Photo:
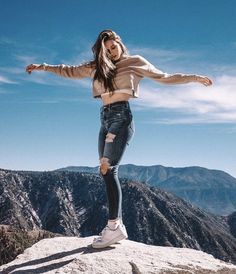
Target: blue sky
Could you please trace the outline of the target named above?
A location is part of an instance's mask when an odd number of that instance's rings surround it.
[[[146,78],[140,82],[140,98],[130,100],[134,116],[136,130],[135,135],[122,160],[122,164],[129,163],[141,165],[153,165],[158,164],[175,167],[196,166],[223,170],[236,177],[236,145],[236,94],[235,90],[236,80],[236,2],[232,0],[178,0],[120,1],[50,0],[32,1],[28,0],[14,1],[0,0],[0,7],[0,139],[0,168],[23,170],[51,170],[70,165],[95,166],[99,164],[97,149],[97,137],[99,129],[99,111],[102,101],[92,98],[91,79],[74,80],[62,78],[46,72],[36,72],[29,75],[25,73],[25,66],[31,63],[68,64],[78,64],[92,58],[91,48],[99,32],[109,27],[119,34],[129,50],[130,54],[141,54],[158,68],[169,73],[179,72],[200,74],[209,76],[214,82],[213,86],[206,87],[196,83],[181,85],[165,85]]]

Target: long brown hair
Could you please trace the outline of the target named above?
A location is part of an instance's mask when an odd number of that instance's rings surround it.
[[[108,92],[112,94],[115,89],[113,80],[116,74],[116,68],[115,64],[108,56],[108,54],[105,46],[105,42],[108,40],[113,40],[117,42],[121,47],[123,54],[128,55],[128,51],[124,44],[123,44],[119,35],[118,35],[113,31],[109,29],[108,29],[101,31],[97,38],[93,46],[92,47],[93,54],[95,59],[91,62],[96,68],[94,76],[93,81],[97,80],[102,83],[105,89],[110,91]]]

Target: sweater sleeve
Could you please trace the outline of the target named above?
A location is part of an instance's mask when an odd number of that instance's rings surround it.
[[[192,82],[195,82],[196,80],[197,75],[191,74],[185,74],[181,73],[169,74],[164,72],[157,68],[152,64],[144,58],[141,56],[139,56],[140,60],[140,66],[134,66],[136,71],[143,77],[147,77],[159,82],[167,84],[180,84]]]
[[[83,64],[76,66],[66,65],[62,64],[58,65],[50,65],[46,63],[43,63],[43,70],[47,71],[52,72],[62,77],[71,78],[81,78],[92,77],[92,75],[93,69],[91,65],[87,64]]]

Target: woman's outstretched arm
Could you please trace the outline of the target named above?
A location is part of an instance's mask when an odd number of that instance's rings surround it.
[[[27,71],[30,75],[34,70],[41,71],[47,71],[52,72],[60,76],[68,78],[81,78],[92,77],[93,67],[89,64],[83,64],[76,66],[71,66],[62,64],[58,65],[51,65],[44,63],[42,64],[31,64],[26,67],[26,73]]]
[[[181,84],[193,82],[197,82],[202,84],[206,86],[212,85],[212,80],[210,79],[206,76],[194,74],[187,74],[179,73],[171,74],[165,73],[162,71],[158,69],[152,64],[144,58],[141,56],[139,56],[140,64],[140,66],[132,66],[133,69],[143,77],[148,77],[159,82],[167,84]]]
[[[179,84],[193,82],[197,82],[202,84],[206,86],[212,85],[212,80],[210,79],[206,76],[201,75],[189,74],[176,73],[174,74],[165,74],[165,76],[158,79],[158,81],[163,83],[170,84]]]

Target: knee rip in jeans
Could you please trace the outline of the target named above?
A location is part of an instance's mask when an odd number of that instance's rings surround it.
[[[116,136],[115,134],[110,133],[109,132],[106,136],[105,142],[109,143],[112,142],[113,142],[113,141]]]
[[[103,174],[101,175],[105,175],[109,169],[110,167],[109,159],[105,157],[104,157],[100,159],[100,164],[101,162],[100,168],[100,172]]]

